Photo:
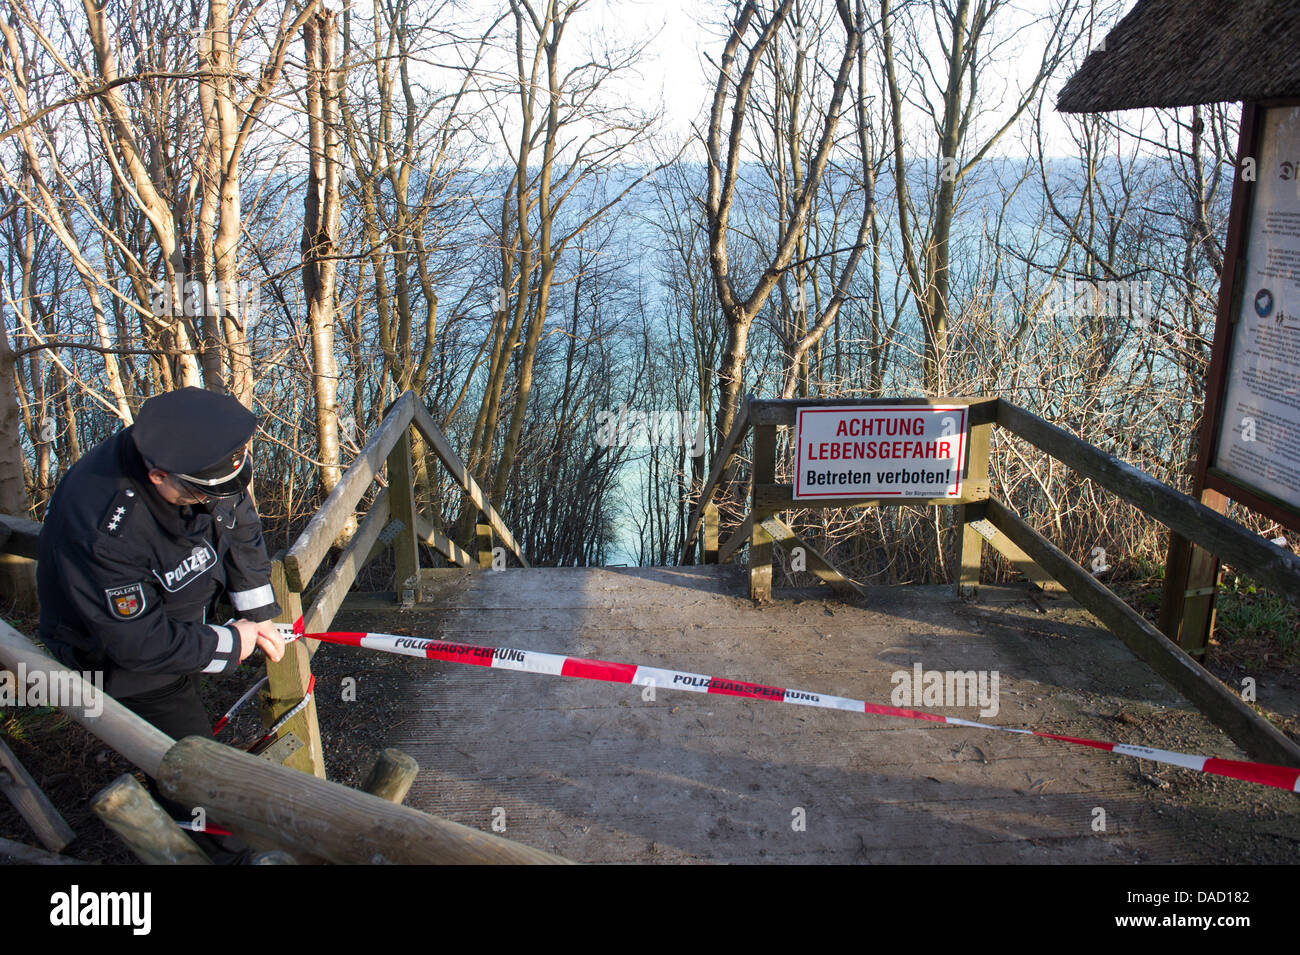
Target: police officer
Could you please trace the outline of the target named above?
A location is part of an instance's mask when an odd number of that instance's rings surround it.
[[[39,546],[40,639],[69,668],[104,672],[104,691],[177,740],[188,735],[211,736],[212,723],[199,697],[197,674],[227,672],[260,646],[273,661],[281,659],[284,644],[269,620],[280,612],[269,582],[270,567],[258,517],[247,492],[252,470],[248,447],[258,419],[234,398],[195,388],[186,388],[149,398],[132,425],[98,445],[68,471],[49,502]],[[217,597],[224,593],[240,618],[228,626],[212,622]]]

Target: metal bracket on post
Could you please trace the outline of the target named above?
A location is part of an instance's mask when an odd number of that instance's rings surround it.
[[[416,593],[418,586],[418,575],[413,575],[406,578],[399,592],[401,608],[405,610],[413,609],[416,601]]]
[[[282,766],[291,756],[305,745],[301,739],[290,731],[278,737],[263,748],[254,753],[257,757]]]

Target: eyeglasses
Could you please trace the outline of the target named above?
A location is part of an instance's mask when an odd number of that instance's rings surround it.
[[[186,503],[199,504],[207,503],[213,499],[210,495],[201,492],[175,474],[168,473],[167,478],[173,489],[192,499]]]

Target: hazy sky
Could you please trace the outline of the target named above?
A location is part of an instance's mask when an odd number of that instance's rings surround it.
[[[690,133],[691,123],[701,121],[711,92],[704,55],[718,56],[725,41],[722,29],[717,24],[727,8],[721,3],[704,0],[594,0],[581,17],[582,34],[620,38],[624,42],[644,42],[648,44],[640,69],[641,76],[628,84],[628,96],[640,98],[648,108],[663,102],[666,128],[675,141]],[[1015,90],[1027,84],[1043,48],[1043,26],[1031,23],[1056,3],[1051,0],[1020,0],[1018,7],[1000,11],[995,37],[1002,45],[998,50],[999,70],[984,79],[986,107],[993,111],[1010,99]],[[1048,90],[1049,142],[1054,152],[1066,150],[1063,122],[1050,106],[1073,68],[1060,70]],[[994,152],[1005,155],[1024,155],[1021,137],[1010,133]],[[1120,18],[1114,11],[1106,29]],[[1133,4],[1121,0],[1123,13]]]

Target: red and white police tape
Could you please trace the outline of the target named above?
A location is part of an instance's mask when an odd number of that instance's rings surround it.
[[[213,728],[213,736],[218,735],[243,705],[269,680],[269,676],[263,676],[232,705],[215,724]]]
[[[277,625],[287,641],[303,638],[437,660],[525,672],[654,687],[889,716],[1039,737],[1098,749],[1211,774],[1238,779],[1300,793],[1300,769],[1261,763],[1201,756],[1127,744],[1114,743],[994,725],[847,698],[648,666],[586,659],[504,647],[492,647],[389,634],[358,632],[304,633],[302,618],[294,626]]]
[[[314,692],[315,674],[310,674],[306,694],[295,705],[281,716],[266,732],[262,737],[249,747],[247,751],[254,754],[259,753],[263,747],[276,737],[279,732],[289,721],[306,707],[312,698]]]

